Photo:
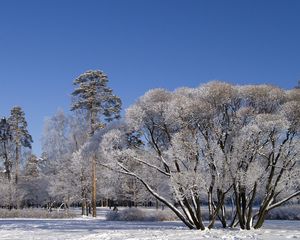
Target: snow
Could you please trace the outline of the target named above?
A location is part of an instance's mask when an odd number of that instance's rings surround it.
[[[232,240],[255,239],[277,240],[282,239],[300,239],[300,221],[275,221],[277,220],[266,221],[264,228],[257,230],[253,230],[249,231],[236,229],[225,229],[219,228],[211,230],[200,231],[187,229],[181,222],[134,222],[112,221],[105,221],[103,217],[106,211],[100,211],[99,217],[95,219],[88,217],[81,217],[73,219],[0,219],[0,240],[7,240],[72,240],[141,240],[195,240],[204,239],[211,240],[215,239]]]
[[[45,219],[41,220],[35,219],[6,219],[0,220],[1,229],[0,232],[0,239],[7,240],[19,240],[23,239],[34,240],[42,239],[49,240],[65,239],[96,240],[153,240],[168,239],[177,240],[220,239],[228,240],[251,239],[300,239],[300,221],[268,221],[263,229],[247,231],[235,229],[231,230],[216,229],[203,231],[189,230],[179,222],[114,222],[104,221],[100,219],[93,219],[87,218],[85,219],[77,219],[55,220]]]

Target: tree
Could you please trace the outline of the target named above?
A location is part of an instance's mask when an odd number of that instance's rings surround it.
[[[73,201],[81,199],[84,204],[86,200],[86,196],[82,198],[78,197],[81,185],[78,180],[82,177],[81,171],[80,173],[81,166],[76,163],[76,158],[74,158],[74,154],[78,149],[78,144],[85,140],[79,135],[86,129],[81,122],[77,121],[75,126],[74,118],[65,115],[63,111],[59,110],[54,116],[46,120],[44,130],[42,141],[43,157],[44,162],[41,168],[43,175],[44,173],[49,182],[48,194],[51,198],[49,203],[53,205],[53,201],[66,203],[68,205]]]
[[[27,159],[25,167],[23,173],[20,178],[18,186],[18,191],[21,195],[20,199],[23,206],[30,207],[37,207],[45,204],[49,196],[47,191],[49,183],[47,177],[41,171],[41,163],[42,159],[33,154],[30,154]]]
[[[10,182],[11,178],[12,163],[8,156],[8,144],[11,139],[11,133],[10,126],[7,121],[6,118],[2,118],[0,124],[0,131],[1,155],[0,155],[3,160],[4,160],[4,164],[5,170],[4,170],[8,180],[9,180]]]
[[[71,155],[70,150],[71,152],[70,143],[68,138],[69,126],[69,121],[64,112],[60,110],[54,115],[50,118],[46,119],[44,126],[42,141],[42,145],[43,157],[45,160],[45,165],[42,170],[46,175],[51,176],[55,176],[60,168],[60,166],[64,166],[64,162],[66,158],[67,158]]]
[[[37,178],[39,175],[38,158],[33,154],[31,154],[28,159],[26,163],[25,170],[25,176],[28,177]]]
[[[298,82],[298,85],[294,87],[297,89],[300,89],[300,79]]]
[[[74,111],[79,110],[83,112],[87,121],[89,122],[89,134],[91,138],[97,130],[102,128],[105,126],[105,122],[108,122],[120,117],[121,102],[120,98],[113,94],[112,89],[107,86],[108,82],[108,77],[101,71],[98,70],[94,71],[88,71],[84,73],[74,80],[75,89],[73,93],[73,104],[71,110]],[[92,199],[93,217],[96,217],[96,156],[92,156]]]
[[[10,117],[8,118],[8,122],[10,126],[12,138],[12,141],[15,146],[15,181],[16,185],[18,183],[19,173],[20,157],[21,149],[22,147],[29,148],[31,149],[31,145],[33,141],[32,138],[27,129],[27,123],[25,118],[25,114],[21,108],[21,107],[17,106],[12,108]]]
[[[213,228],[216,218],[220,220],[223,227],[239,225],[243,229],[258,228],[262,226],[267,212],[300,195],[299,186],[299,156],[300,152],[299,135],[299,111],[300,107],[299,96],[299,90],[285,91],[276,87],[265,85],[235,86],[220,82],[211,82],[194,89],[184,88],[171,92],[160,89],[150,90],[126,111],[126,126],[115,128],[105,134],[101,142],[102,154],[106,156],[101,164],[114,171],[134,177],[139,180],[154,197],[167,206],[191,229],[206,229],[203,221],[202,210],[207,204],[210,217],[207,227]],[[150,179],[155,177],[162,182],[167,182],[173,194],[168,196],[161,195],[156,189],[155,183]],[[231,217],[227,217],[226,208],[230,204],[232,208]],[[254,203],[259,203],[261,207],[257,210],[253,209]],[[133,137],[137,137],[138,141],[132,141]]]
[[[4,176],[1,176],[1,191],[3,194],[3,198],[0,200],[2,200],[4,205],[6,205],[10,210],[12,206],[12,197],[13,193],[11,182],[12,166],[12,162],[10,158],[9,157],[9,144],[11,140],[11,132],[10,127],[6,119],[7,118],[2,118],[0,122],[0,156],[3,160],[4,166]]]

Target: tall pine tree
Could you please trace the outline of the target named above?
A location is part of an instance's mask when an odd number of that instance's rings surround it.
[[[73,104],[71,110],[73,111],[78,110],[82,111],[85,115],[90,127],[89,134],[91,138],[97,130],[102,128],[105,126],[105,122],[112,121],[112,120],[120,117],[121,104],[121,100],[118,96],[114,95],[112,89],[107,86],[108,82],[107,75],[101,71],[98,70],[92,71],[91,70],[84,73],[74,80],[75,89],[73,93]],[[92,159],[92,201],[93,217],[96,217],[96,155]]]
[[[12,141],[14,145],[15,157],[15,181],[16,185],[18,183],[19,173],[20,157],[21,153],[21,149],[22,147],[29,148],[31,149],[31,145],[33,141],[32,138],[27,129],[27,123],[25,118],[25,114],[21,107],[17,106],[16,106],[11,109],[11,114],[9,118],[8,117],[8,122],[10,126],[11,135],[12,137]]]

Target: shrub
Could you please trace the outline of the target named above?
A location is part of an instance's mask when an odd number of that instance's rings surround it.
[[[177,216],[168,209],[164,210],[146,209],[140,208],[127,208],[129,209],[124,209],[117,212],[113,211],[109,211],[106,215],[106,220],[111,221],[173,221],[178,220]],[[300,220],[300,205],[286,205],[281,207],[271,210],[266,217],[266,219],[273,220]],[[208,210],[204,208],[202,211],[203,220],[209,220],[209,215]],[[231,213],[229,210],[226,214],[228,219],[232,218],[231,217]]]
[[[286,205],[284,206],[272,209],[268,214],[266,217],[266,219],[273,220],[300,220],[300,205]]]
[[[111,221],[173,221],[178,220],[178,219],[171,211],[167,210],[143,209],[137,208],[131,208],[127,209],[121,210],[117,212],[113,211],[109,211],[106,215],[106,220]]]
[[[70,218],[75,217],[77,216],[73,213],[72,213],[65,211],[56,211],[48,212],[47,209],[37,208],[28,208],[24,209],[14,209],[10,210],[6,209],[0,209],[0,218]]]

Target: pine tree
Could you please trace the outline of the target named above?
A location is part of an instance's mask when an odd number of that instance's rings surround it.
[[[33,141],[32,138],[27,129],[27,123],[25,118],[25,114],[22,109],[21,107],[17,106],[12,108],[10,117],[8,119],[8,124],[9,122],[12,137],[12,141],[15,147],[15,166],[16,170],[15,175],[15,181],[16,185],[18,183],[19,171],[20,157],[21,149],[22,147],[29,148],[31,149],[31,145]]]
[[[74,98],[73,99],[72,111],[79,110],[85,113],[86,118],[89,122],[89,128],[90,126],[89,134],[91,138],[97,130],[102,128],[105,126],[105,122],[111,121],[120,117],[121,104],[121,100],[118,96],[114,95],[112,89],[107,86],[108,82],[107,75],[101,71],[98,70],[92,71],[91,70],[84,73],[74,80],[74,84],[76,88],[72,94]],[[96,217],[96,156],[94,156],[92,160],[92,199],[93,217]]]

